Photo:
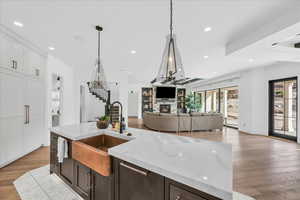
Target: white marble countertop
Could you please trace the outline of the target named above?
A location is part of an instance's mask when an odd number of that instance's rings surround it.
[[[231,145],[223,143],[174,135],[170,134],[140,129],[129,128],[129,132],[133,134],[131,137],[126,136],[110,130],[101,130],[97,129],[95,123],[83,123],[85,124],[72,125],[54,128],[50,130],[72,140],[77,140],[103,134],[119,137],[130,140],[129,142],[120,145],[109,149],[109,154],[120,159],[131,163],[191,187],[207,193],[225,200],[232,200],[232,182],[233,178],[232,155],[232,149]]]

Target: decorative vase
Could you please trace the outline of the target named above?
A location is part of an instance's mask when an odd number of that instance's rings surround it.
[[[103,121],[99,120],[98,120],[96,124],[97,128],[100,129],[104,129],[108,128],[109,124],[109,121],[107,120],[101,120]]]

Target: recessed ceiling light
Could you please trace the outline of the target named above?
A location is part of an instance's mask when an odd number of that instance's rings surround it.
[[[49,46],[48,49],[52,51],[56,49],[55,48],[51,46]]]
[[[213,29],[210,27],[206,27],[204,30],[204,32],[209,32]]]
[[[206,55],[202,57],[205,59],[208,59],[208,56]]]
[[[204,176],[203,179],[204,180],[208,180],[208,177]]]
[[[136,51],[135,50],[131,50],[131,54],[136,54]]]
[[[14,21],[14,25],[19,27],[23,27],[24,25],[24,24],[18,21]]]
[[[252,58],[251,58],[247,61],[252,62],[255,60]]]
[[[213,72],[213,74],[217,74],[217,72]]]

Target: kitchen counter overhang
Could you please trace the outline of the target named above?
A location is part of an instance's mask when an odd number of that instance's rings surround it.
[[[112,156],[128,162],[176,181],[196,189],[226,200],[232,200],[232,149],[231,145],[218,142],[214,142],[205,140],[162,133],[140,129],[129,128],[129,132],[133,134],[131,137],[107,129],[103,130],[97,129],[95,123],[85,123],[83,124],[64,126],[51,129],[52,132],[74,141],[82,140],[83,139],[104,134],[124,139],[130,141],[108,149],[108,154]]]

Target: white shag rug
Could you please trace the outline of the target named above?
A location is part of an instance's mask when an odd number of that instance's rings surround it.
[[[84,200],[75,192],[57,176],[54,174],[50,175],[49,165],[39,168],[33,170],[26,173],[14,181],[14,185],[22,200]],[[233,196],[233,200],[256,200],[248,196],[235,192],[234,192]]]

